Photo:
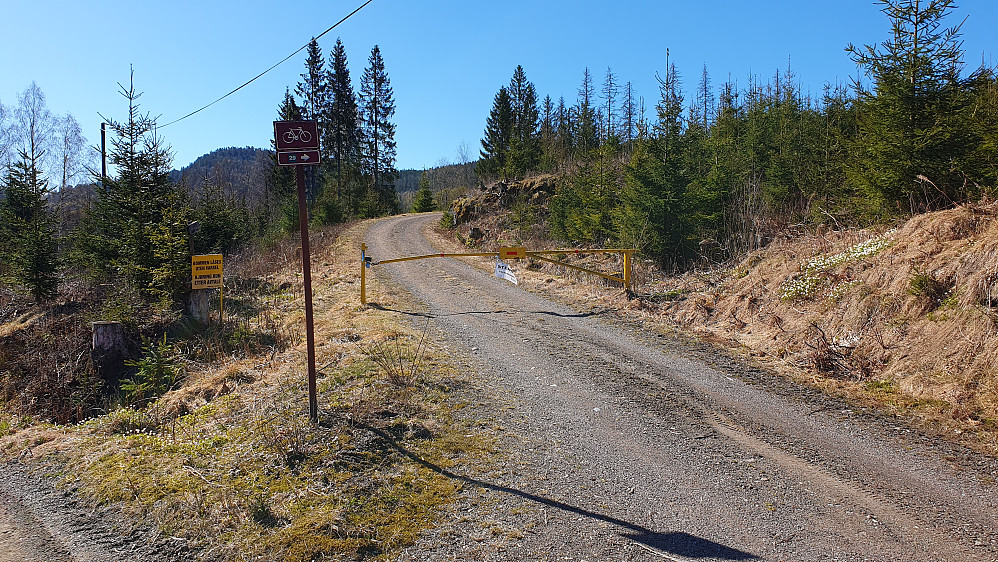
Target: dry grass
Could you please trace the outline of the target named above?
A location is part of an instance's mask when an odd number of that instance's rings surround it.
[[[308,421],[304,341],[244,347],[203,342],[196,354],[220,357],[187,361],[188,375],[183,385],[143,409],[120,409],[77,426],[39,426],[0,415],[0,455],[53,462],[82,493],[98,503],[116,505],[138,521],[152,522],[165,534],[194,547],[202,559],[301,560],[384,557],[415,540],[455,495],[460,486],[433,468],[480,460],[484,442],[453,417],[458,404],[450,389],[462,385],[462,377],[448,366],[443,353],[418,330],[359,304],[359,241],[366,226],[357,225],[345,232],[326,231],[313,235],[313,272],[320,425]],[[271,296],[247,305],[266,306],[271,322],[283,326],[301,326],[301,292],[291,288],[300,282],[298,257],[291,242],[230,262],[247,285],[243,290]],[[417,356],[400,344],[399,355],[411,377],[403,387],[379,369],[364,350],[373,343],[394,340],[420,342]],[[379,287],[384,303],[394,298]],[[431,464],[413,462],[411,454]]]
[[[998,454],[998,339],[995,304],[998,256],[998,205],[969,206],[915,217],[893,232],[848,231],[781,241],[745,259],[708,292],[693,275],[662,282],[681,288],[688,297],[662,307],[659,313],[679,320],[688,327],[747,347],[757,355],[770,357],[789,374],[857,399],[873,401],[898,414],[915,418],[925,429],[937,428],[991,454]],[[815,280],[811,289],[787,297],[787,286],[806,275]],[[873,241],[886,243],[876,252],[855,252]],[[713,302],[709,310],[697,303],[713,293]],[[728,320],[738,317],[745,323],[739,327]],[[814,262],[827,263],[827,267],[807,268]]]

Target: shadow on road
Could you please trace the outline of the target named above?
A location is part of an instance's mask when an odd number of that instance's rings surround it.
[[[531,314],[552,316],[562,318],[583,318],[594,317],[606,314],[611,310],[592,311],[583,313],[565,314],[544,310],[535,311],[507,310],[502,309],[496,310],[466,311],[442,314],[434,314],[394,309],[389,307],[383,306],[377,303],[368,303],[369,307],[379,310],[417,317],[430,318],[469,315],[504,314]]]
[[[411,452],[400,444],[389,434],[377,428],[361,423],[355,422],[355,426],[369,431],[377,435],[396,451],[417,463],[439,474],[475,487],[517,496],[543,505],[618,526],[630,532],[621,532],[622,536],[653,549],[665,553],[694,559],[711,558],[736,561],[747,560],[759,560],[758,556],[683,532],[656,532],[636,524],[514,488],[491,483],[454,473],[422,458]]]

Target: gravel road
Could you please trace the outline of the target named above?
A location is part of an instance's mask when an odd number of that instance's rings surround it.
[[[498,434],[502,461],[469,474],[448,474],[464,483],[462,499],[439,528],[400,557],[405,560],[771,560],[998,561],[996,463],[951,446],[941,445],[879,417],[852,410],[847,405],[757,373],[726,356],[689,349],[682,341],[637,329],[617,312],[582,313],[539,297],[457,260],[438,258],[378,266],[369,271],[411,295],[410,305],[381,305],[383,313],[407,315],[422,324],[424,316],[456,357],[479,375],[468,415],[482,420],[481,429]],[[422,234],[440,215],[412,215],[378,221],[367,233],[368,254],[376,260],[437,252]],[[378,294],[368,296],[377,307]]]
[[[112,508],[94,510],[79,502],[70,491],[57,489],[52,479],[36,471],[31,473],[25,466],[14,461],[0,464],[0,562],[164,562],[187,559],[182,545],[165,540],[152,530],[130,523]]]

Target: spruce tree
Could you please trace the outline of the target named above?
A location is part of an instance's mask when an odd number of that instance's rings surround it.
[[[679,77],[674,63],[668,67],[665,79],[657,76],[660,88],[660,98],[656,108],[658,119],[656,126],[657,137],[663,143],[663,159],[667,161],[674,156],[673,152],[677,149],[683,130],[682,114],[683,110],[683,97]]]
[[[567,158],[574,144],[574,138],[573,134],[574,126],[572,109],[566,105],[564,97],[560,97],[558,104],[555,110],[555,134],[560,155],[563,159]]]
[[[619,90],[617,79],[614,75],[611,68],[608,67],[606,77],[601,92],[603,96],[604,104],[602,110],[604,125],[601,133],[605,142],[609,142],[610,139],[618,137],[617,128],[617,113],[616,101]]]
[[[558,140],[556,134],[557,116],[556,116],[554,103],[550,95],[546,95],[541,105],[541,117],[539,133],[539,139],[541,150],[540,168],[545,171],[551,171],[555,169],[559,163],[559,153]]]
[[[513,133],[510,140],[509,154],[506,164],[506,175],[510,177],[519,176],[537,167],[540,160],[541,149],[538,136],[539,118],[536,89],[532,83],[528,81],[523,68],[519,64],[515,70],[508,89],[509,93],[513,122]]]
[[[507,160],[514,132],[514,120],[512,102],[507,88],[502,86],[495,96],[492,109],[486,123],[486,128],[481,142],[482,148],[480,152],[481,158],[476,167],[476,173],[482,177],[494,176],[504,174],[507,169]]]
[[[113,135],[110,159],[117,172],[117,177],[99,178],[95,200],[81,227],[78,239],[78,251],[93,271],[122,279],[148,298],[165,304],[182,293],[189,274],[189,266],[186,237],[188,207],[182,193],[169,178],[171,159],[169,152],[155,132],[155,120],[139,113],[139,95],[131,82],[127,89],[122,86],[121,93],[128,101],[128,116],[126,121],[110,121],[109,125]]]
[[[324,144],[331,157],[326,162],[335,182],[335,192],[337,199],[343,200],[344,206],[356,213],[357,196],[350,188],[351,184],[360,183],[354,181],[358,170],[361,151],[361,132],[358,126],[358,108],[357,101],[350,78],[345,49],[340,39],[338,39],[331,56],[327,79],[329,95],[327,126],[324,132]]]
[[[976,73],[971,80],[973,101],[966,111],[974,118],[969,120],[974,134],[980,141],[968,158],[968,174],[974,182],[981,186],[981,190],[989,190],[993,198],[998,190],[998,76],[995,69],[983,69]]]
[[[0,201],[0,247],[4,256],[2,269],[7,269],[12,281],[27,287],[33,297],[38,301],[51,299],[56,293],[58,284],[57,240],[55,234],[55,220],[47,205],[48,181],[42,178],[39,168],[39,153],[33,157],[25,152],[21,152],[21,158],[10,167],[4,184],[4,196]],[[0,274],[6,273],[0,268]]]
[[[621,107],[621,122],[620,127],[621,139],[625,145],[629,145],[637,136],[638,122],[638,110],[634,94],[633,87],[631,82],[627,82],[625,85]]]
[[[880,202],[880,212],[930,210],[964,199],[964,177],[960,168],[967,153],[976,143],[962,117],[964,108],[969,102],[960,74],[963,64],[959,25],[943,28],[944,20],[953,7],[953,0],[880,0],[882,11],[891,22],[891,38],[879,45],[847,46],[847,51],[873,82],[872,91],[859,81],[855,83],[860,107],[858,140],[851,147],[856,156],[849,164],[849,180]]]
[[[12,110],[0,102],[0,168],[5,168],[9,166],[13,156],[11,139],[12,133],[11,116]]]
[[[373,216],[397,213],[399,204],[395,186],[398,173],[395,167],[396,150],[394,117],[395,107],[392,90],[379,47],[376,45],[372,50],[368,65],[361,79],[360,100],[363,137],[363,157],[362,170],[369,179],[370,190],[367,196],[363,213],[367,216]]]
[[[309,43],[306,50],[307,54],[305,63],[306,69],[304,73],[300,75],[301,81],[296,85],[295,92],[302,100],[302,118],[308,120],[319,120],[324,117],[326,110],[326,103],[327,89],[325,63],[315,37]]]
[[[700,79],[698,82],[695,97],[695,101],[690,108],[690,126],[699,128],[705,131],[709,128],[713,118],[713,112],[715,103],[709,75],[706,65],[703,65]]]
[[[429,180],[425,170],[421,176],[419,183],[419,188],[414,198],[412,212],[417,213],[429,212],[436,210],[436,206],[434,202]]]
[[[594,88],[591,75],[587,67],[584,71],[583,81],[578,92],[577,104],[574,109],[574,116],[572,136],[576,152],[584,156],[598,145],[599,132],[597,127]]]
[[[305,63],[305,72],[300,75],[301,79],[297,85],[295,91],[302,101],[300,107],[303,120],[313,120],[317,122],[320,133],[328,127],[326,120],[328,113],[328,97],[327,74],[321,51],[314,37],[307,46],[307,55]],[[311,208],[319,196],[323,185],[322,166],[307,166],[304,171],[305,175],[305,184],[308,204]],[[320,144],[320,149],[324,157],[328,158],[329,151]]]
[[[272,163],[267,178],[266,203],[267,211],[277,222],[282,231],[291,232],[299,227],[297,198],[296,197],[297,185],[294,167],[288,166],[278,166],[276,153],[271,155]],[[290,90],[286,89],[285,95],[277,110],[277,121],[294,121],[303,119],[302,112]],[[275,141],[271,140],[272,147]]]

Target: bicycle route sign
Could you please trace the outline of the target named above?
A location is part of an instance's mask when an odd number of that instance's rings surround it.
[[[285,166],[316,165],[320,163],[318,126],[316,121],[275,121],[274,126],[278,165]]]

